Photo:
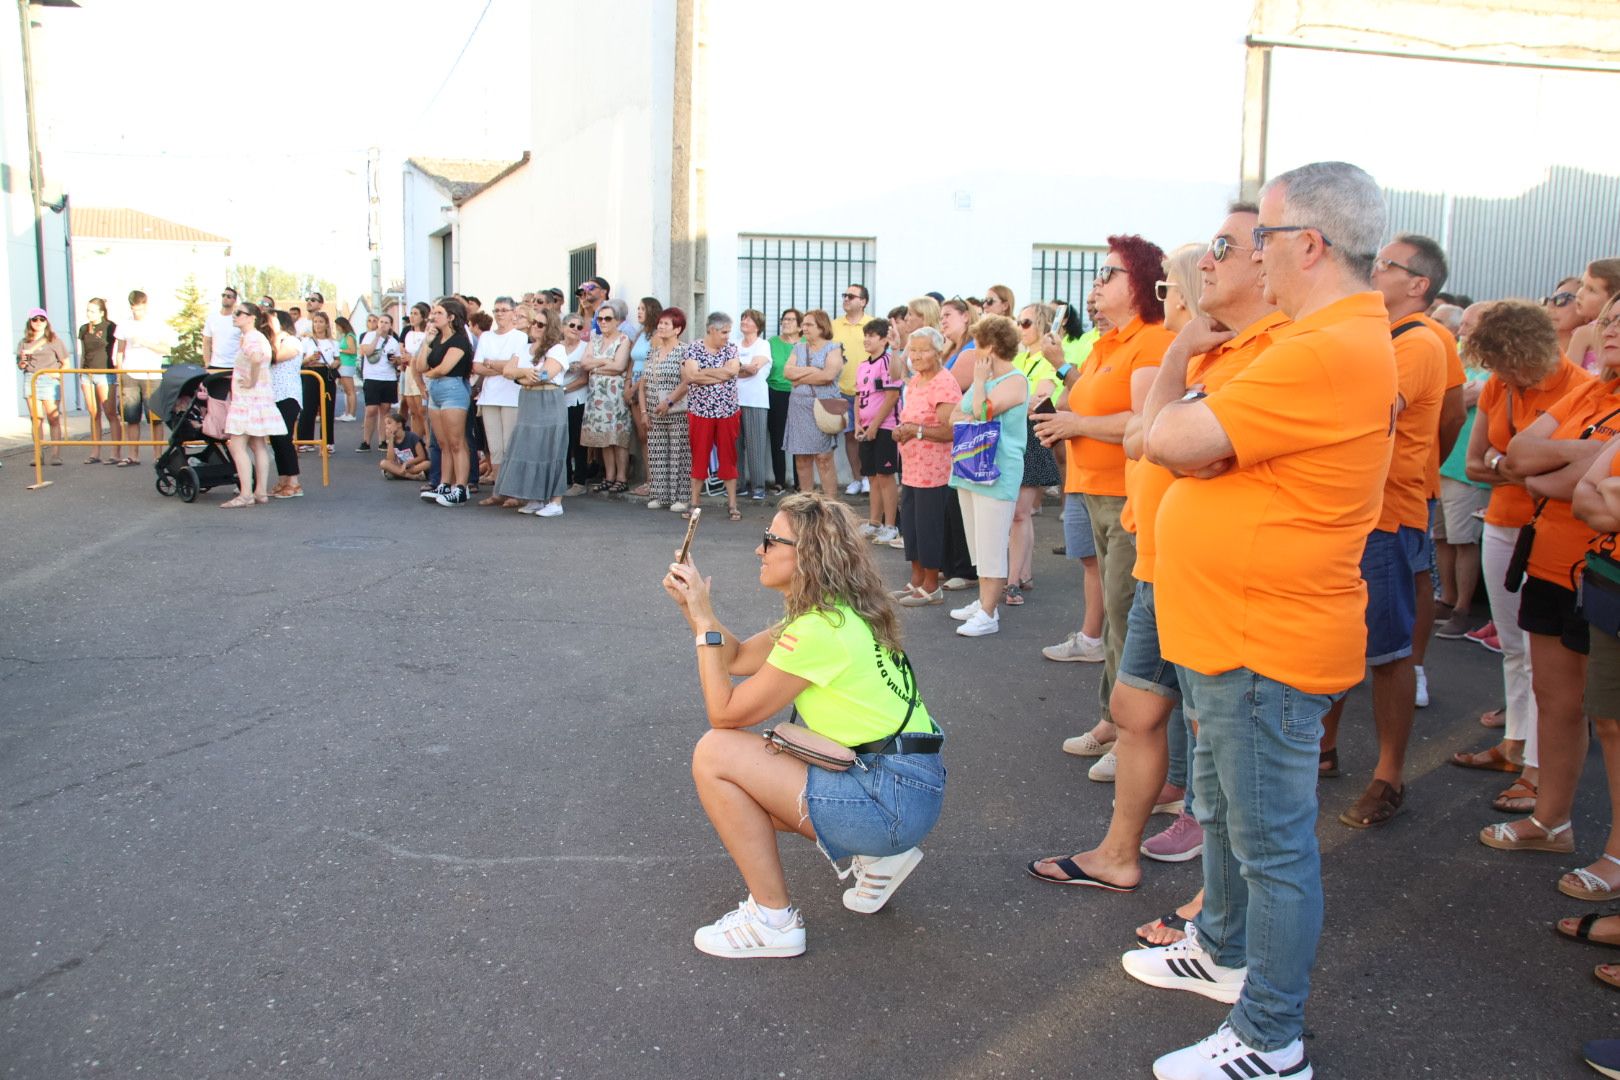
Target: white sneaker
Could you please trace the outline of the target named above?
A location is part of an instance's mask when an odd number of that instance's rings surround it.
[[[905,544],[904,538],[896,529],[896,535],[887,541],[887,545],[893,549],[904,550]]]
[[[1091,732],[1087,731],[1081,735],[1065,739],[1062,745],[1063,752],[1073,755],[1084,757],[1100,757],[1110,752],[1114,745],[1114,741],[1103,742],[1097,739]]]
[[[1262,1052],[1251,1048],[1224,1022],[1217,1032],[1193,1045],[1160,1057],[1154,1062],[1153,1071],[1157,1080],[1229,1080],[1233,1077],[1278,1077],[1287,1080],[1311,1080],[1314,1074],[1299,1038],[1278,1051]]]
[[[724,958],[789,957],[801,955],[805,950],[805,930],[802,916],[796,909],[788,926],[779,930],[765,922],[751,895],[747,900],[712,924],[700,928],[694,933],[693,943],[698,950],[707,954]]]
[[[870,482],[868,478],[863,478],[860,482],[860,493],[869,494],[870,490]]]
[[[950,618],[960,622],[968,621],[975,612],[982,612],[980,602],[976,599],[961,607],[949,611]]]
[[[858,528],[858,534],[863,538],[867,538],[872,536],[879,531],[879,526],[873,522],[867,521],[861,523]]]
[[[536,517],[552,518],[564,515],[564,509],[560,504],[554,503],[547,503],[534,513]]]
[[[1117,766],[1117,758],[1115,752],[1110,748],[1088,771],[1088,778],[1093,781],[1105,783],[1112,783],[1116,780]]]
[[[1077,631],[1056,645],[1043,647],[1042,653],[1047,659],[1060,662],[1103,662],[1106,657],[1102,638],[1088,638],[1081,631]]]
[[[663,509],[665,505],[662,501],[655,499],[650,499],[646,505],[646,509],[655,510]]]
[[[956,632],[959,636],[974,637],[990,635],[999,632],[999,613],[985,614],[982,609],[976,609],[976,613],[956,628]]]
[[[519,508],[518,513],[526,515],[532,515],[539,511],[545,504],[538,500],[530,500],[523,506]]]
[[[1161,988],[1187,990],[1230,1005],[1237,1002],[1246,977],[1246,968],[1228,968],[1215,963],[1198,942],[1195,922],[1188,921],[1184,939],[1169,945],[1133,950],[1122,955],[1122,965],[1128,974],[1146,984]]]
[[[336,418],[342,422],[354,422],[357,418],[351,414],[344,414]]]
[[[924,854],[918,848],[914,847],[895,855],[882,857],[853,856],[849,871],[855,875],[856,884],[843,893],[842,902],[847,909],[860,913],[874,913],[881,909],[892,895],[921,861]]]
[[[861,484],[859,480],[855,480],[846,486],[845,491],[846,495],[855,495],[860,493],[861,489]]]
[[[892,526],[884,526],[879,528],[872,533],[872,539],[874,544],[890,544],[899,537],[898,529]]]
[[[668,508],[671,512],[678,513],[684,513],[688,508],[686,503],[678,501],[677,502],[671,503]]]
[[[1427,708],[1430,704],[1430,698],[1425,670],[1422,666],[1415,666],[1416,684],[1415,705],[1419,708]]]

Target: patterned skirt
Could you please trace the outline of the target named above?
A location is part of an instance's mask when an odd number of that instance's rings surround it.
[[[228,435],[267,436],[288,434],[286,424],[277,406],[267,376],[261,375],[259,382],[252,388],[233,386],[224,428]]]
[[[622,375],[593,375],[590,379],[580,438],[581,445],[589,447],[630,447],[633,430],[630,409],[624,399],[625,379]]]

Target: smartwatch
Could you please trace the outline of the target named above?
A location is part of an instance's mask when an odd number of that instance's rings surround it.
[[[698,647],[718,647],[723,645],[725,641],[724,635],[717,631],[709,631],[695,636],[695,645]]]
[[[1057,369],[1056,373],[1060,380],[1066,379],[1070,371],[1074,369],[1072,363],[1066,363]]]

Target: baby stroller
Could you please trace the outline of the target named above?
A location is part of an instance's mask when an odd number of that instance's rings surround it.
[[[193,502],[199,493],[227,483],[236,484],[236,471],[225,444],[224,419],[230,395],[231,373],[211,373],[196,365],[182,364],[167,368],[153,397],[153,405],[171,432],[170,440],[155,462],[157,492],[165,496],[179,495],[183,502]]]

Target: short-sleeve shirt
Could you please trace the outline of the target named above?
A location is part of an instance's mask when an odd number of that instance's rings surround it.
[[[205,321],[201,336],[212,341],[210,364],[215,367],[226,368],[233,367],[240,353],[241,331],[235,324],[234,315],[216,311],[210,314]]]
[[[1487,445],[1499,452],[1505,452],[1514,435],[1528,428],[1552,406],[1574,390],[1592,381],[1594,377],[1579,366],[1566,358],[1561,358],[1558,368],[1534,387],[1524,391],[1509,388],[1500,376],[1493,374],[1487,382],[1476,405],[1487,426]],[[1533,515],[1534,500],[1522,485],[1514,482],[1494,485],[1484,518],[1487,524],[1508,528],[1518,528],[1529,522]]]
[[[461,351],[460,358],[446,377],[466,379],[470,376],[474,348],[465,331],[455,331],[447,339],[443,338],[437,339],[429,349],[427,359],[427,368],[430,370],[444,363],[445,357],[453,349],[458,347]]]
[[[925,426],[938,426],[938,406],[943,404],[955,407],[962,399],[962,391],[954,376],[942,369],[924,383],[920,375],[912,378],[907,385],[902,402],[900,422]],[[935,488],[947,486],[950,474],[951,443],[908,438],[897,444],[903,464],[903,484],[913,488]]]
[[[409,464],[415,457],[414,449],[422,445],[422,438],[414,432],[407,431],[401,441],[393,447],[393,452],[396,462],[401,465]]]
[[[795,697],[794,705],[808,728],[848,747],[888,738],[900,730],[915,689],[915,680],[905,671],[901,656],[880,647],[867,623],[848,607],[840,604],[829,610],[808,612],[784,626],[766,662],[781,671],[807,680],[810,684]],[[928,733],[936,729],[919,697],[903,730]]]
[[[1029,394],[1033,398],[1041,381],[1050,381],[1052,385],[1051,394],[1054,398],[1064,386],[1050,362],[1040,352],[1021,352],[1013,360],[1014,367],[1024,375],[1029,384]]]
[[[1573,516],[1571,501],[1549,498],[1538,521],[1527,572],[1532,576],[1567,589],[1576,589],[1584,554],[1597,534],[1591,527]],[[1549,408],[1546,414],[1555,418],[1557,426],[1550,437],[1554,439],[1577,439],[1590,427],[1590,440],[1604,442],[1620,434],[1620,379],[1601,381],[1594,378],[1579,386]]]
[[[769,408],[768,382],[773,362],[771,346],[764,338],[756,338],[752,345],[737,345],[737,356],[744,366],[763,360],[762,366],[751,376],[740,375],[736,382],[739,406],[749,408]]]
[[[303,401],[303,377],[300,373],[304,356],[301,343],[287,335],[277,333],[273,343],[272,360],[270,368],[270,382],[273,395],[278,402],[284,400]],[[284,360],[273,359],[284,343],[298,346],[294,356]]]
[[[399,355],[400,350],[399,343],[390,335],[382,335],[380,331],[369,331],[365,333],[363,343],[374,347],[374,351],[362,361],[362,380],[398,382],[399,373],[393,362],[393,358]]]
[[[1429,467],[1431,457],[1438,461],[1437,445],[1440,415],[1446,388],[1446,356],[1443,342],[1423,324],[1410,317],[1392,324],[1391,331],[1412,325],[1393,339],[1399,394],[1407,403],[1398,416],[1389,474],[1385,484],[1383,504],[1376,529],[1391,533],[1401,526],[1426,530],[1428,525]]]
[[[1104,416],[1131,411],[1131,378],[1138,369],[1157,367],[1176,336],[1160,323],[1148,324],[1137,316],[1122,328],[1111,329],[1097,340],[1068,396],[1069,409],[1080,416]],[[1126,457],[1123,444],[1079,436],[1067,440],[1066,492],[1125,497]]]
[[[1463,387],[1468,380],[1466,370],[1460,356],[1457,339],[1445,325],[1423,313],[1419,313],[1411,317],[1430,329],[1440,340],[1446,351],[1446,374],[1445,391]],[[1441,460],[1439,454],[1438,438],[1434,446],[1428,466],[1429,498],[1438,498],[1440,493],[1439,483]],[[1458,436],[1458,442],[1462,443],[1465,437],[1461,432]]]
[[[144,381],[156,381],[162,378],[161,372],[153,370],[163,367],[163,360],[167,352],[169,336],[161,326],[151,319],[136,320],[132,319],[116,327],[116,339],[126,342],[124,354],[119,367],[135,372],[131,377]]]
[[[1272,332],[1288,323],[1288,318],[1277,311],[1261,318],[1215,349],[1193,358],[1187,366],[1186,384],[1189,389],[1210,393],[1224,385],[1272,344]],[[1136,522],[1136,561],[1132,574],[1138,581],[1154,583],[1157,548],[1157,515],[1163,496],[1176,478],[1169,470],[1144,458],[1136,463],[1131,475],[1130,505]]]
[[[886,392],[899,392],[904,386],[903,382],[891,379],[892,356],[887,349],[879,357],[867,357],[859,366],[856,379],[857,413],[857,423],[864,427],[873,421],[883,406]],[[880,427],[891,432],[897,424],[898,402],[895,408],[891,410]]]
[[[41,338],[26,355],[30,371],[35,371],[68,366],[68,349],[60,337],[47,340]],[[48,378],[59,378],[59,376],[51,376]]]
[[[732,378],[720,383],[690,386],[686,397],[689,414],[712,419],[724,419],[737,413],[739,408],[736,378]],[[718,369],[738,357],[736,344],[728,343],[718,353],[711,353],[702,341],[695,341],[686,346],[683,360],[692,360],[701,369]]]
[[[783,373],[785,366],[793,351],[795,343],[787,341],[779,336],[774,336],[769,339],[772,360],[767,385],[769,389],[790,393],[793,389],[793,384],[787,380]]]
[[[845,366],[841,371],[836,385],[839,392],[848,398],[856,393],[856,358],[866,355],[864,343],[865,334],[864,327],[872,320],[872,316],[863,316],[859,324],[850,324],[843,315],[831,319],[833,341],[841,345],[845,359]]]
[[[1361,681],[1364,674],[1366,588],[1359,568],[1366,539],[1378,518],[1393,439],[1398,378],[1383,297],[1371,291],[1350,295],[1276,330],[1270,346],[1204,401],[1235,449],[1233,468],[1211,479],[1178,477],[1166,492],[1157,514],[1156,603],[1162,653],[1171,662],[1210,676],[1243,667],[1309,694],[1338,693]]]
[[[1449,479],[1478,488],[1488,489],[1490,485],[1469,479],[1466,474],[1466,460],[1467,448],[1478,413],[1477,405],[1466,410],[1465,420],[1451,451],[1441,464],[1440,473],[1442,478]],[[1489,378],[1490,372],[1479,369],[1467,369],[1465,373],[1466,385],[1481,385]]]
[[[485,363],[502,363],[515,358],[520,359],[531,352],[527,335],[523,330],[515,328],[503,334],[492,331],[481,335],[476,346],[475,360]],[[485,375],[478,399],[479,406],[506,407],[517,407],[519,403],[519,387],[515,382],[500,375]]]
[[[111,358],[116,325],[104,319],[100,324],[81,324],[78,333],[80,348],[81,367],[88,369],[107,368],[112,367]]]

